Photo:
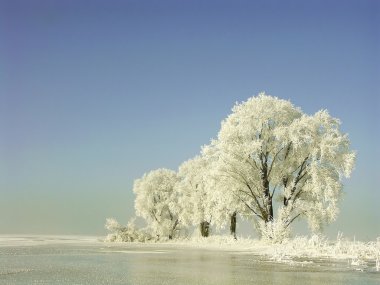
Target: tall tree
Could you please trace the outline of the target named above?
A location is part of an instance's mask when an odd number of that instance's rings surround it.
[[[172,239],[177,234],[179,227],[179,219],[176,213],[180,205],[178,202],[174,187],[177,181],[177,175],[174,171],[166,169],[158,169],[145,174],[144,174],[142,178],[135,180],[133,190],[136,195],[135,204],[136,214],[144,218],[158,238],[166,237]]]
[[[257,221],[257,228],[263,236],[271,239],[282,238],[287,233],[289,225],[301,216],[306,218],[312,230],[318,230],[325,224],[336,219],[338,211],[337,205],[342,189],[342,177],[349,177],[354,165],[355,153],[351,151],[348,136],[340,132],[339,128],[340,124],[339,120],[330,116],[326,110],[322,110],[311,116],[307,115],[287,101],[261,94],[233,107],[232,112],[223,122],[217,140],[212,141],[213,154],[217,157],[216,170],[224,187],[228,187]],[[278,201],[277,216],[275,212],[275,201]]]

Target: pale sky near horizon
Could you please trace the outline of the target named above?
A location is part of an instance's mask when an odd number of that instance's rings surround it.
[[[342,121],[342,130],[349,133],[353,149],[357,150],[357,163],[351,178],[346,181],[339,219],[325,230],[331,237],[341,230],[345,235],[365,239],[380,237],[380,171],[379,163],[380,119],[380,1],[170,1],[0,0],[0,234],[105,234],[104,225],[106,217],[114,217],[124,224],[134,213],[132,183],[145,172],[160,167],[176,169],[181,163],[197,154],[201,146],[217,135],[221,120],[227,116],[236,101],[243,101],[261,91],[288,100],[310,115],[323,108]],[[242,231],[249,234],[250,230],[246,224]]]

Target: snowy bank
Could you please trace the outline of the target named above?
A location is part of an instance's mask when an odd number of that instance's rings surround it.
[[[164,246],[199,248],[207,250],[222,250],[262,256],[272,261],[290,263],[295,260],[324,259],[346,260],[350,265],[355,266],[359,269],[365,267],[374,267],[375,271],[380,271],[380,237],[376,241],[364,242],[343,238],[342,234],[338,234],[337,239],[332,241],[321,235],[301,236],[286,240],[281,243],[273,243],[262,240],[247,238],[239,238],[236,240],[229,236],[211,236],[207,238],[199,237],[162,241],[149,241],[145,244],[149,245]],[[144,243],[135,242],[132,244],[138,244],[143,245]],[[117,243],[121,245],[127,243]]]

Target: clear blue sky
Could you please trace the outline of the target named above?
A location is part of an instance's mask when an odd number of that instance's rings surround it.
[[[245,100],[261,91],[289,100],[310,114],[324,108],[343,121],[342,129],[350,134],[352,146],[358,153],[357,165],[351,179],[345,182],[345,193],[339,218],[326,232],[334,236],[339,229],[349,236],[372,239],[380,235],[380,170],[379,163],[380,119],[380,1],[145,1],[23,0],[0,0],[0,233],[91,234],[105,234],[103,227],[106,217],[114,217],[124,223],[134,214],[132,183],[145,172],[160,167],[176,169],[181,162],[197,154],[200,147],[217,134],[222,119],[226,117],[235,102]]]

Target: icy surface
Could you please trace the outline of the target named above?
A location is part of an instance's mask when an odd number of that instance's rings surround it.
[[[327,257],[291,257],[274,258],[268,251],[268,245],[255,242],[242,241],[238,247],[231,242],[218,240],[204,242],[200,240],[196,241],[155,244],[127,243],[102,243],[95,237],[46,237],[31,236],[27,237],[1,236],[0,241],[0,284],[160,284],[293,284],[380,284],[380,273],[375,268],[375,260],[357,259],[335,259]]]

